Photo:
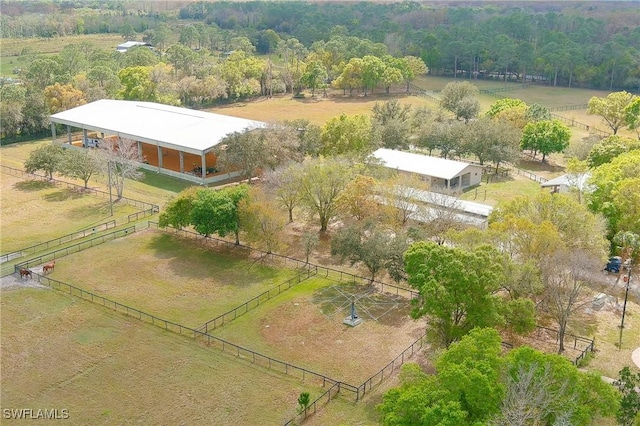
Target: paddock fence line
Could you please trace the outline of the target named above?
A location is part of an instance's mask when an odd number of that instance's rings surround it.
[[[92,194],[99,195],[103,197],[108,197],[110,196],[109,192],[93,188],[85,188],[84,186],[54,178],[50,180],[48,176],[35,173],[28,173],[24,170],[18,169],[3,165],[0,165],[0,172],[6,173],[15,176],[36,179],[55,184],[57,186],[73,189]],[[123,196],[118,199],[132,206],[141,208],[141,213],[148,210],[152,214],[159,212],[159,206],[139,200],[129,198]]]
[[[549,112],[557,112],[575,110],[580,110],[585,109],[585,111],[588,107],[588,104],[575,104],[573,105],[569,105],[557,107],[549,108],[548,109]]]
[[[136,232],[136,226],[134,225],[123,229],[104,234],[58,250],[53,251],[31,259],[18,263],[14,265],[14,272],[18,273],[20,269],[24,268],[28,269],[28,268],[78,252],[130,234]]]
[[[576,350],[580,350],[582,352],[571,362],[576,366],[580,361],[586,357],[588,353],[594,351],[595,344],[595,340],[565,332],[564,335],[564,345],[572,348]],[[560,334],[558,330],[552,329],[547,327],[536,325],[535,337],[542,340],[541,335],[544,334],[555,340],[556,344],[559,344]]]
[[[245,314],[250,310],[257,308],[260,304],[269,300],[279,295],[283,292],[304,281],[317,274],[317,268],[310,265],[307,268],[293,277],[264,292],[244,303],[208,321],[196,330],[201,331],[208,332],[222,326],[226,323],[234,320],[238,317]]]
[[[315,400],[311,402],[308,406],[301,410],[294,416],[286,422],[285,421],[284,426],[288,426],[300,424],[304,422],[310,415],[316,414],[319,409],[327,405],[340,391],[341,383],[337,383],[332,386]]]
[[[512,164],[508,163],[505,163],[505,167],[519,175],[523,176],[529,179],[538,183],[543,183],[548,181],[548,179],[541,176],[536,175],[536,174],[523,169],[517,167]]]
[[[391,376],[395,370],[399,368],[416,353],[422,349],[426,342],[427,336],[426,331],[425,334],[418,339],[407,348],[378,372],[367,379],[358,387],[358,392],[356,398],[356,402],[361,398],[365,396],[366,393],[384,381],[385,377],[387,378]]]
[[[355,400],[358,392],[358,387],[329,377],[311,370],[282,361],[232,343],[223,339],[181,324],[161,318],[141,310],[115,301],[78,287],[34,272],[33,276],[38,282],[51,288],[91,302],[138,319],[166,330],[198,340],[206,341],[208,346],[218,349],[224,353],[231,354],[237,358],[268,369],[301,379],[302,381],[313,380],[324,387],[328,385],[332,386],[337,385],[339,390],[349,392]],[[16,271],[20,270],[16,266]]]
[[[337,281],[341,282],[348,280],[367,285],[372,285],[381,290],[379,291],[403,296],[412,300],[419,298],[419,292],[414,290],[361,276],[329,267],[318,265],[287,256],[268,252],[242,244],[237,245],[233,242],[209,236],[207,237],[192,231],[182,229],[178,229],[170,226],[160,228],[157,222],[149,221],[149,227],[199,241],[215,246],[220,245],[227,248],[247,250],[260,255],[262,259],[268,259],[274,262],[278,261],[285,267],[294,265],[296,270],[311,267],[316,268],[317,275]]]
[[[0,255],[0,263],[19,258],[45,250],[68,243],[75,240],[84,238],[89,235],[116,227],[116,220],[109,220],[109,221],[98,224],[89,228],[83,229],[67,235],[27,247],[11,253]]]
[[[611,133],[603,130],[601,130],[587,124],[579,122],[573,119],[570,119],[560,115],[554,113],[550,113],[552,117],[572,127],[576,127],[587,131],[592,134],[595,134],[602,137],[606,137],[611,136]]]

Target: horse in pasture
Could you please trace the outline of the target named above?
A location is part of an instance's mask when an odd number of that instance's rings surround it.
[[[28,269],[25,268],[21,268],[19,271],[20,274],[20,278],[29,277],[27,278],[32,278],[32,272]]]
[[[55,267],[55,260],[52,261],[48,263],[43,266],[43,274],[46,274],[50,272],[53,272]]]

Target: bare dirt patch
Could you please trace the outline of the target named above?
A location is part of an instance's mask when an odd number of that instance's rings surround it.
[[[423,320],[415,321],[409,317],[410,308],[408,300],[383,293],[375,293],[361,286],[337,284],[299,295],[251,312],[239,320],[217,330],[216,334],[240,344],[258,348],[272,356],[352,384],[357,385],[376,373],[405,349],[424,334],[426,325]],[[360,325],[353,327],[343,324],[343,320],[350,315],[351,306],[348,300],[352,296],[357,297],[356,308],[363,321]]]

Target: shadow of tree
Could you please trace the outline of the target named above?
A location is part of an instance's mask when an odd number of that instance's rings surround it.
[[[48,182],[39,180],[28,180],[24,181],[21,181],[14,184],[14,189],[25,192],[33,192],[56,187],[53,183]]]
[[[61,189],[61,190],[48,194],[47,194],[42,197],[45,201],[52,202],[59,202],[81,198],[85,195],[81,192],[77,191],[73,189]]]

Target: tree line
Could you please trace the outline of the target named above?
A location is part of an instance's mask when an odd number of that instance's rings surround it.
[[[176,18],[175,12],[149,6],[149,10],[134,9],[123,2],[98,2],[78,9],[67,3],[58,5],[42,2],[47,14],[28,13],[37,8],[13,5],[0,18],[3,37],[47,37],[89,33],[127,33],[132,36],[139,34],[150,40],[168,24],[175,33],[186,22],[194,42],[201,47],[211,47],[211,37],[197,36],[194,28],[204,27],[213,34],[214,43],[228,50],[230,38],[245,36],[261,55],[273,52],[273,34],[284,40],[296,39],[307,49],[313,50],[315,44],[329,43],[336,33],[385,45],[393,57],[416,56],[430,66],[430,73],[471,79],[484,78],[542,82],[547,84],[617,90],[639,91],[640,85],[638,59],[640,55],[640,15],[635,7],[618,4],[581,5],[573,7],[545,4],[543,8],[529,2],[508,10],[498,5],[464,6],[455,5],[438,7],[418,2],[386,3],[297,3],[284,5],[276,2],[210,2],[190,3],[180,9]]]

